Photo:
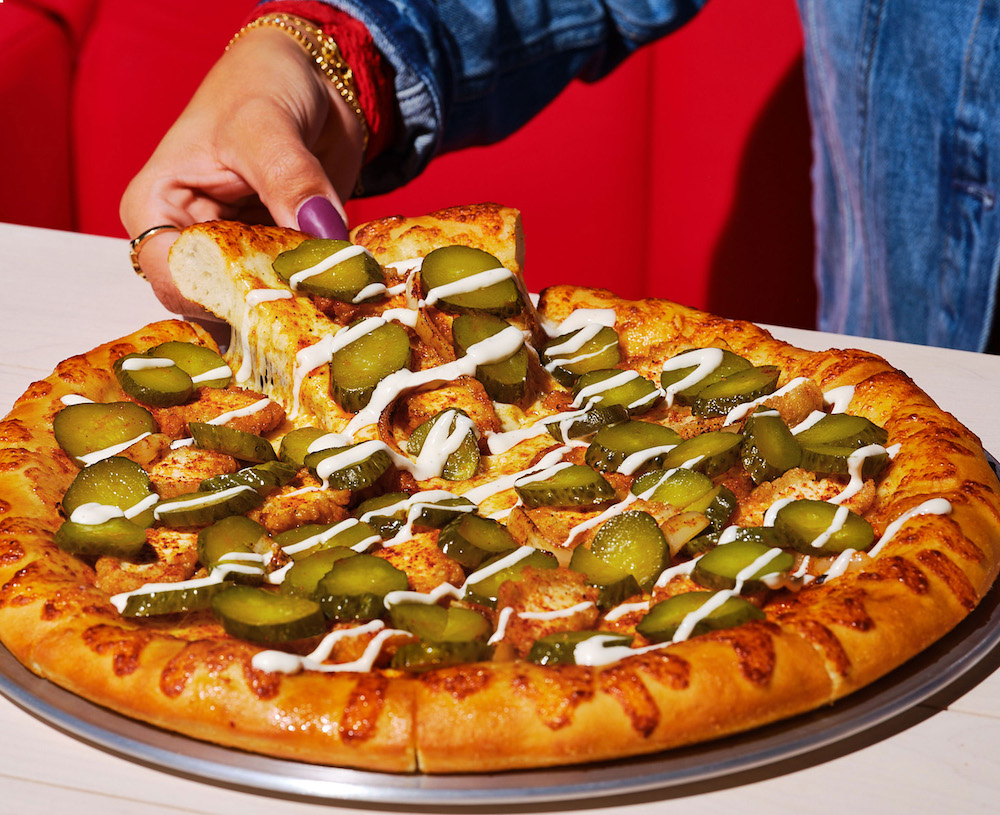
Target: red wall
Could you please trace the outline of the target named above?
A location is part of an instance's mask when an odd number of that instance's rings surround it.
[[[773,0],[764,16],[756,0],[716,0],[691,24],[661,44],[640,53],[607,79],[590,87],[578,83],[530,125],[502,144],[438,158],[421,179],[390,195],[350,203],[353,222],[399,213],[415,214],[458,203],[493,200],[521,208],[525,220],[528,285],[535,290],[556,281],[606,286],[626,296],[664,296],[731,316],[808,326],[813,320],[808,132],[801,73],[801,36],[793,0]],[[11,49],[0,47],[0,102],[5,110],[24,110],[23,121],[47,126],[0,131],[0,155],[17,156],[0,188],[0,220],[123,235],[117,214],[120,195],[252,6],[251,0],[174,0],[169,4],[105,0],[9,0],[0,7],[3,40],[13,19],[50,45],[34,48],[32,69],[15,83]],[[81,47],[74,75],[72,62],[40,56],[64,54],[73,41]]]

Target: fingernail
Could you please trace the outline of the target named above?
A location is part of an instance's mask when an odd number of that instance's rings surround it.
[[[297,213],[297,222],[300,230],[321,238],[348,240],[348,231],[342,217],[332,203],[327,199],[321,196],[315,196],[306,200],[300,207]]]

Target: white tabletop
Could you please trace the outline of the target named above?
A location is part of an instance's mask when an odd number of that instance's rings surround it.
[[[586,810],[626,815],[693,812],[751,815],[789,812],[830,813],[904,812],[991,813],[1000,810],[1000,671],[1000,656],[993,654],[955,687],[878,727],[808,756],[693,786],[621,796],[612,800],[586,803]],[[48,375],[60,360],[169,316],[130,268],[125,241],[0,224],[0,269],[4,282],[0,339],[0,413],[5,412],[31,381]],[[182,813],[227,813],[279,815],[327,812],[364,813],[379,807],[348,803],[334,807],[223,788],[134,763],[68,736],[0,697],[0,814],[163,815]],[[806,348],[859,347],[875,351],[912,376],[939,403],[980,435],[987,450],[1000,451],[1000,423],[996,422],[1000,358],[787,329],[774,329],[775,334]],[[536,804],[502,808],[507,812],[549,811],[555,807]],[[559,811],[585,809],[579,804],[564,804]]]

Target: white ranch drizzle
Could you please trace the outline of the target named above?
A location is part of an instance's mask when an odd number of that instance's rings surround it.
[[[227,575],[231,573],[256,573],[255,567],[246,567],[239,564],[231,564],[223,563],[216,567],[205,577],[173,582],[148,583],[135,590],[112,595],[109,600],[120,613],[124,612],[128,599],[134,596],[147,596],[152,597],[161,592],[172,592],[180,590],[202,588],[222,583]]]
[[[523,611],[516,613],[519,618],[528,620],[547,621],[569,617],[580,612],[588,610],[595,605],[593,601],[584,601],[567,608],[544,611]]]
[[[676,393],[689,387],[701,381],[717,369],[724,359],[722,349],[714,348],[705,348],[685,352],[667,360],[662,369],[664,372],[677,370],[695,365],[695,370],[681,379],[667,386],[664,392],[667,406],[672,406]]]
[[[217,425],[221,425],[235,418],[247,417],[263,410],[271,403],[271,398],[265,397],[242,408],[236,409],[219,415],[206,421],[206,424]]]
[[[292,556],[324,543],[343,532],[360,524],[359,520],[352,518],[347,518],[328,529],[282,548],[283,553]],[[379,535],[372,535],[355,544],[350,547],[354,552],[364,552],[380,540]]]
[[[852,548],[848,548],[839,554],[827,570],[823,574],[825,580],[833,579],[842,576],[850,566],[853,555],[858,551]]]
[[[94,401],[78,394],[66,394],[60,397],[60,402],[65,406],[69,406],[81,404],[94,404]]]
[[[623,386],[637,379],[644,378],[638,372],[631,370],[624,370],[619,373],[615,374],[608,378],[585,387],[580,390],[572,403],[574,407],[583,408],[592,408],[592,400],[597,402],[596,397],[603,393],[616,387]],[[638,404],[628,406],[635,408]]]
[[[490,497],[513,487],[520,478],[545,470],[561,460],[563,456],[570,448],[565,445],[550,451],[532,467],[525,471],[495,478],[490,482],[463,493],[464,497],[476,504],[480,504]]]
[[[650,607],[650,601],[642,601],[630,603],[623,603],[609,610],[605,615],[605,621],[612,622],[635,611],[648,611]]]
[[[361,289],[351,300],[352,304],[359,304],[367,300],[388,292],[388,290],[384,283],[375,282],[369,284]]]
[[[282,299],[290,299],[294,296],[291,291],[283,289],[256,289],[249,292],[246,297],[243,324],[244,328],[240,333],[242,358],[241,365],[235,376],[236,384],[243,384],[249,381],[252,375],[252,365],[250,357],[250,340],[245,328],[249,323],[249,314],[252,309],[262,303]]]
[[[932,498],[906,511],[898,518],[887,526],[886,530],[873,547],[868,551],[869,557],[875,557],[892,537],[896,535],[905,523],[917,516],[926,514],[947,515],[951,513],[952,507],[949,501],[943,498]]]
[[[414,494],[401,503],[407,508],[406,520],[402,528],[390,539],[383,541],[383,546],[389,548],[404,542],[412,537],[413,531],[413,525],[424,509],[432,507],[439,501],[457,497],[452,493],[445,490],[429,490]],[[454,512],[475,512],[475,505],[461,505],[449,508]]]
[[[333,253],[314,265],[293,274],[289,279],[289,286],[293,291],[297,291],[299,286],[303,281],[326,271],[343,262],[363,254],[371,256],[365,247],[358,245],[350,245]]]
[[[172,359],[151,357],[132,357],[122,361],[121,368],[126,371],[138,371],[172,367],[176,364]]]
[[[640,498],[638,496],[629,492],[623,500],[609,507],[596,516],[580,523],[571,528],[566,538],[562,544],[563,548],[567,548],[578,535],[602,523],[609,518],[622,512],[630,505]]]
[[[587,413],[586,409],[570,411],[565,411],[540,420],[526,428],[503,432],[488,432],[485,436],[488,448],[491,454],[500,454],[509,450],[523,441],[547,433],[549,425],[559,425],[561,437],[566,438],[569,428],[575,420],[582,417]],[[587,442],[572,439],[567,442],[570,446],[586,446]]]
[[[739,405],[729,411],[724,422],[725,427],[741,420],[751,413],[757,406],[772,398],[785,395],[809,380],[805,377],[796,377],[788,382],[787,384],[772,393],[754,400]]]
[[[515,564],[528,557],[538,550],[531,546],[524,545],[495,562],[479,569],[468,576],[461,589],[463,597],[467,595],[469,586],[485,579]]]
[[[229,365],[225,364],[192,377],[192,382],[197,385],[205,382],[232,376],[232,371]]]
[[[400,604],[413,603],[428,605],[434,605],[447,596],[456,599],[460,599],[462,595],[462,589],[454,586],[450,583],[446,582],[437,586],[430,592],[425,593],[405,590],[389,592],[384,596],[384,605],[388,609]]]
[[[802,421],[790,429],[792,435],[797,435],[813,426],[829,414],[819,410],[814,410]]]
[[[506,628],[510,618],[514,614],[514,610],[511,606],[506,606],[500,611],[495,630],[492,636],[488,639],[487,644],[492,645],[502,641],[505,637],[506,633]]]
[[[860,448],[851,454],[847,460],[850,479],[848,484],[841,493],[829,499],[829,503],[840,504],[857,495],[864,486],[864,480],[862,476],[862,470],[866,459],[873,456],[889,452],[887,448],[877,444],[871,444]],[[894,449],[898,451],[898,445]]]
[[[826,545],[832,536],[843,528],[850,514],[850,510],[845,506],[838,506],[837,510],[828,528],[809,543],[814,548],[818,549]]]
[[[538,314],[540,325],[548,336],[553,337],[562,336],[586,325],[595,323],[604,326],[613,328],[616,323],[617,316],[614,309],[601,309],[577,308],[561,322],[557,324]],[[532,302],[537,308],[537,296],[532,296]]]
[[[171,499],[160,503],[154,510],[154,517],[158,520],[163,519],[161,514],[164,509],[171,510],[179,510],[196,509],[236,495],[248,491],[254,491],[252,486],[240,485],[223,490],[206,494],[180,501]]]
[[[663,649],[670,646],[671,642],[657,643],[635,649],[631,646],[611,643],[620,643],[620,636],[603,634],[599,634],[587,638],[574,647],[573,656],[577,665],[596,667],[613,663],[629,657],[648,653]]]
[[[88,453],[78,457],[80,461],[86,465],[90,465],[115,455],[129,448],[134,444],[151,435],[151,432],[145,432],[136,437],[112,446],[99,450]]]
[[[672,444],[670,445],[663,445],[647,448],[628,455],[617,468],[617,472],[626,475],[631,475],[650,459],[674,449],[677,445]]]
[[[90,502],[82,504],[75,508],[68,519],[76,523],[91,525],[96,525],[116,517],[123,517],[130,520],[156,505],[160,498],[156,493],[152,493],[132,506],[124,510],[114,505],[101,504],[96,502]]]
[[[412,636],[408,632],[387,628],[380,619],[352,628],[335,630],[324,637],[315,650],[306,656],[300,656],[282,651],[271,650],[258,652],[252,659],[251,663],[255,669],[275,673],[296,673],[301,670],[308,670],[320,672],[366,672],[371,670],[385,642],[392,637],[399,635]],[[344,663],[325,663],[337,642],[343,639],[367,635],[375,632],[360,658],[352,662]]]
[[[823,394],[825,404],[830,408],[830,413],[842,413],[846,411],[853,398],[855,391],[855,387],[851,385],[845,385],[831,389]]]

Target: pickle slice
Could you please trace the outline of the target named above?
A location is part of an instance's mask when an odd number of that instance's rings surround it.
[[[518,544],[503,525],[495,520],[468,513],[449,522],[441,531],[437,541],[438,548],[465,568],[472,569],[478,568],[486,559],[496,554],[508,553],[517,548]]]
[[[492,400],[508,404],[518,403],[524,399],[528,389],[528,373],[529,355],[523,344],[512,356],[499,362],[477,366],[476,376]],[[488,313],[460,314],[452,323],[453,346],[457,356],[464,357],[470,347],[495,335],[509,327],[509,323]]]
[[[454,408],[440,410],[432,417],[415,428],[407,442],[407,449],[413,455],[420,457],[424,450],[425,444],[430,438],[430,448],[439,458],[443,451],[447,453],[440,471],[441,478],[453,481],[467,480],[476,474],[480,463],[480,454],[474,424],[465,412]],[[465,427],[465,432],[457,442],[450,440],[460,426]],[[422,460],[428,460],[428,456],[424,455]]]
[[[146,537],[145,530],[123,517],[115,517],[97,524],[88,524],[71,521],[66,521],[58,528],[53,540],[59,548],[72,554],[86,556],[111,556],[127,560],[137,557],[145,547]]]
[[[662,463],[663,468],[689,468],[702,473],[711,479],[723,474],[738,463],[743,439],[742,435],[726,431],[707,431],[684,441],[663,456]]]
[[[326,549],[355,547],[365,543],[374,543],[379,536],[377,530],[369,524],[352,518],[332,524],[309,524],[284,531],[273,536],[274,542],[284,553],[297,560]]]
[[[394,322],[383,322],[382,324],[335,351],[330,364],[331,395],[344,410],[355,414],[368,404],[377,385],[388,376],[409,367],[411,353],[409,337],[405,328]]]
[[[435,642],[423,641],[405,644],[399,647],[393,656],[391,667],[397,670],[404,670],[416,673],[449,666],[484,661],[489,657],[490,649],[486,642],[475,640],[463,642]]]
[[[673,401],[680,406],[690,406],[700,391],[704,388],[740,371],[751,367],[751,362],[726,349],[714,349],[721,352],[721,360],[719,364],[696,381],[673,393]],[[662,389],[666,390],[693,374],[698,367],[697,359],[706,349],[697,349],[680,353],[667,362],[667,368],[662,372],[660,380]],[[669,367],[687,361],[692,359],[692,364],[679,367]]]
[[[434,291],[446,285],[456,284],[460,288],[467,288],[458,283],[478,274],[504,268],[499,260],[490,253],[470,247],[454,245],[435,249],[425,256],[420,271],[421,295],[426,300],[429,296],[437,298],[433,304],[442,310],[454,312],[483,311],[499,317],[506,317],[520,313],[524,306],[518,286],[513,276],[502,276],[497,282],[487,282],[468,291],[460,292]],[[471,281],[469,285],[474,285],[476,281]]]
[[[852,457],[857,461],[859,451],[863,449],[845,445],[821,444],[802,446],[801,468],[819,474],[850,475]],[[867,455],[863,456],[857,465],[858,475],[864,480],[875,479],[889,463],[888,451],[879,446],[873,446]]]
[[[382,442],[359,442],[361,443],[321,451],[307,455],[305,461],[306,466],[315,472],[318,478],[335,489],[360,490],[373,485],[391,466],[391,459]]]
[[[189,422],[188,427],[197,447],[227,454],[242,461],[261,463],[278,460],[273,448],[269,441],[260,436],[223,425],[217,425],[199,422]]]
[[[356,556],[356,552],[347,547],[338,547],[316,551],[294,562],[286,573],[280,587],[281,593],[288,593],[317,600],[319,591],[319,582],[333,568],[334,564],[343,559]]]
[[[800,499],[782,507],[775,516],[774,527],[789,539],[789,545],[802,553],[812,555],[837,555],[848,549],[863,551],[869,548],[874,541],[874,530],[865,518],[843,507],[814,499]]]
[[[742,461],[745,469],[756,484],[774,480],[792,468],[799,466],[802,456],[800,444],[777,412],[766,411],[753,414],[747,421],[744,427],[744,441],[741,452]]]
[[[259,541],[267,538],[267,532],[262,525],[242,515],[234,515],[222,519],[199,531],[197,542],[198,557],[200,562],[210,571],[222,565],[234,567],[227,575],[239,583],[260,583],[264,575],[264,568],[259,558],[254,558]]]
[[[439,643],[452,642],[463,642],[488,639],[492,629],[490,623],[478,612],[459,606],[445,607],[433,604],[415,603],[401,603],[392,606],[389,615],[393,627],[407,631],[417,636],[420,640]]]
[[[605,406],[600,405],[581,413],[570,413],[568,418],[563,419],[553,418],[544,420],[547,431],[558,441],[563,442],[573,439],[589,438],[603,428],[619,424],[628,420],[629,414],[628,410],[622,406],[618,405]]]
[[[692,413],[697,416],[706,417],[724,416],[731,410],[742,404],[753,401],[774,392],[781,373],[777,366],[767,365],[745,369],[732,374],[699,390],[691,405]]]
[[[212,597],[233,584],[212,578],[183,581],[175,584],[155,584],[128,596],[121,614],[127,617],[146,617],[187,612],[209,608]]]
[[[711,590],[735,589],[739,580],[741,584],[741,593],[750,594],[758,593],[767,589],[766,578],[786,573],[794,567],[794,558],[790,553],[753,540],[739,540],[717,546],[698,559],[691,574],[692,581]],[[751,568],[758,560],[761,564],[755,569]]]
[[[817,422],[796,435],[799,444],[804,446],[833,445],[857,448],[871,444],[885,445],[888,439],[888,432],[863,417],[842,413],[827,414]]]
[[[662,391],[635,371],[614,369],[604,369],[583,374],[573,385],[574,404],[589,407],[598,405],[604,407],[617,406],[624,407],[630,415],[639,415],[648,411],[662,398]]]
[[[654,605],[636,628],[637,632],[653,642],[672,641],[686,622],[691,629],[686,638],[699,636],[711,631],[735,627],[754,620],[764,619],[765,615],[761,610],[741,597],[731,595],[718,607],[699,619],[688,615],[699,615],[703,605],[714,598],[718,592],[701,591],[678,594]]]
[[[551,507],[563,507],[596,506],[614,500],[615,494],[613,487],[604,477],[589,467],[571,464],[560,469],[548,477],[540,480],[523,480],[515,482],[514,490],[525,506],[532,508],[544,506]],[[534,479],[533,475],[526,479]]]
[[[393,537],[402,529],[406,522],[409,494],[401,492],[392,492],[366,499],[353,512],[354,517],[369,523],[383,539],[389,539]]]
[[[659,575],[669,564],[670,556],[666,540],[655,519],[644,511],[632,510],[614,516],[602,524],[597,531],[591,545],[591,551],[600,559],[618,566],[621,570],[634,576],[641,587],[647,591]]]
[[[344,240],[320,239],[307,239],[294,249],[280,253],[272,264],[273,270],[295,290],[350,303],[369,285],[384,283],[382,270],[377,261],[361,247]],[[294,277],[308,270],[316,270],[314,274],[302,277]]]
[[[684,509],[713,490],[714,486],[710,478],[703,474],[690,469],[674,469],[670,470],[655,470],[649,471],[638,477],[631,486],[631,492],[643,499],[655,502],[668,504],[678,509]]]
[[[385,611],[384,598],[390,592],[408,590],[408,582],[406,574],[381,558],[365,554],[359,554],[352,557],[340,559],[318,583],[317,596],[327,618],[338,621],[372,619],[380,618]]]
[[[320,606],[309,599],[248,586],[231,586],[215,594],[211,600],[212,613],[219,619],[227,633],[234,637],[255,642],[284,642],[316,636],[324,632],[326,625]]]
[[[309,450],[310,446],[323,436],[329,435],[327,431],[314,427],[303,427],[291,431],[284,436],[280,443],[278,456],[279,460],[303,468],[306,456],[311,452],[320,452],[316,450]]]
[[[458,496],[439,498],[432,501],[411,500],[411,506],[407,514],[412,515],[414,507],[418,510],[416,515],[413,519],[413,526],[428,529],[439,529],[454,520],[457,516],[475,512],[476,505],[464,497]]]
[[[681,443],[680,435],[670,428],[648,422],[630,421],[601,429],[594,437],[585,455],[586,464],[605,472],[622,471],[623,463],[629,473],[640,473],[650,469],[661,468],[664,460],[670,449]]]
[[[111,403],[83,403],[68,406],[59,411],[52,422],[56,442],[78,466],[94,463],[93,458],[96,453],[100,459],[102,451],[108,451],[109,456],[122,450],[145,435],[157,432],[157,426],[151,412],[132,402],[115,402]]]
[[[469,577],[465,585],[465,592],[467,600],[495,609],[500,585],[509,580],[517,580],[523,570],[529,567],[540,569],[551,569],[559,566],[555,555],[536,548],[525,556],[515,560],[513,554],[499,555],[489,560]],[[494,568],[508,558],[513,559],[510,563],[498,569]]]
[[[167,407],[182,404],[190,398],[194,391],[194,385],[190,376],[171,360],[163,358],[155,358],[142,354],[132,353],[119,358],[114,364],[113,369],[116,377],[123,391],[137,401],[156,407]]]
[[[642,590],[634,575],[620,563],[610,562],[599,557],[587,547],[579,546],[573,550],[569,568],[586,576],[587,583],[598,588],[598,606],[601,610],[612,608],[624,602],[629,598],[641,594]]]
[[[160,502],[154,509],[155,517],[169,527],[206,526],[231,515],[241,515],[261,505],[264,499],[255,489],[245,486],[239,486],[219,491],[189,493]]]
[[[262,495],[267,496],[288,483],[294,478],[298,471],[295,466],[277,461],[271,461],[245,468],[233,473],[224,473],[204,479],[199,485],[199,491],[210,491],[226,489],[237,486],[250,486]]]
[[[685,511],[701,512],[706,516],[712,529],[719,532],[728,525],[729,521],[737,507],[737,500],[734,493],[727,487],[723,485],[718,485],[700,498],[685,507]]]
[[[596,636],[604,638],[604,647],[619,646],[630,646],[633,638],[623,635],[610,633],[605,631],[566,631],[547,634],[541,637],[533,644],[526,657],[527,661],[543,665],[576,664],[575,652],[578,645]]]
[[[149,477],[140,466],[128,459],[116,456],[101,460],[83,469],[78,473],[62,498],[63,512],[77,522],[87,522],[79,517],[73,518],[74,513],[84,505],[91,504],[116,507],[134,524],[143,529],[153,525],[154,514],[150,498],[155,495]],[[141,508],[144,503],[148,508]]]
[[[168,341],[153,348],[147,353],[152,357],[172,360],[179,368],[190,376],[195,387],[226,388],[232,379],[232,371],[221,355],[209,348],[191,343],[179,341]]]
[[[544,348],[541,355],[541,360],[546,370],[559,382],[568,387],[579,377],[588,372],[615,367],[621,359],[617,333],[614,328],[593,324],[582,328],[551,340]]]

